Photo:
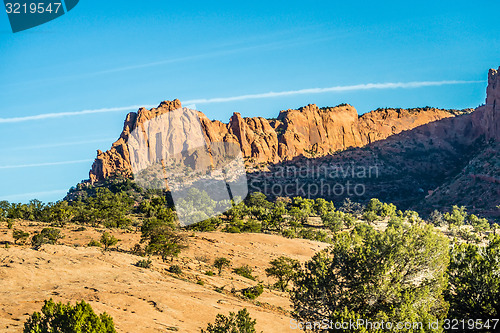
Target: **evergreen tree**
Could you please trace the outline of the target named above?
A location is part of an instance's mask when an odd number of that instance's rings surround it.
[[[24,333],[54,333],[58,332],[71,333],[75,332],[104,333],[116,333],[113,321],[111,317],[105,313],[96,315],[90,305],[83,301],[72,307],[70,304],[56,303],[52,299],[46,300],[41,312],[34,312],[24,324]]]
[[[448,268],[449,286],[446,295],[450,305],[449,318],[454,318],[458,319],[467,318],[499,318],[500,312],[500,236],[494,236],[485,247],[471,244],[455,244],[451,247],[450,256],[450,263]]]
[[[232,312],[229,313],[229,317],[218,313],[214,324],[209,323],[206,330],[201,330],[202,333],[256,333],[255,327],[256,321],[251,318],[246,308],[241,310],[236,314]]]
[[[300,267],[299,261],[285,256],[282,256],[276,259],[275,259],[270,262],[271,267],[265,268],[266,275],[278,279],[274,286],[284,292],[286,290],[289,283],[293,278]]]
[[[324,319],[336,321],[346,317],[360,317],[367,320],[420,321],[424,323],[424,331],[430,331],[426,325],[433,320],[445,318],[448,308],[442,293],[446,285],[445,271],[448,258],[448,241],[444,236],[436,234],[431,226],[414,224],[406,227],[402,225],[390,226],[384,232],[379,232],[366,225],[361,225],[349,233],[340,233],[335,235],[332,246],[328,249],[318,253],[306,264],[305,269],[298,274],[294,280],[295,287],[291,294],[295,314],[299,319],[307,321],[320,321]]]

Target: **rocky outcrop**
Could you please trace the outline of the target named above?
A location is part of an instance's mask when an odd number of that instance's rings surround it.
[[[425,124],[464,113],[469,111],[443,110],[433,108],[415,109],[379,109],[359,116],[355,108],[349,105],[343,105],[331,108],[319,108],[313,104],[296,110],[282,111],[278,119],[281,123],[276,130],[282,129],[283,135],[279,137],[279,157],[283,160],[289,160],[299,155],[320,156],[354,147],[360,147],[416,127]]]
[[[123,130],[118,140],[112,144],[112,148],[105,152],[98,150],[96,158],[89,174],[89,178],[91,183],[98,181],[117,174],[122,175],[128,178],[132,176],[132,170],[127,142],[130,134],[133,130],[139,126],[143,126],[145,122],[167,112],[180,108],[181,104],[178,99],[173,101],[163,101],[158,107],[150,110],[143,108],[139,109],[137,113],[133,112],[127,114],[124,124]]]
[[[231,142],[239,145],[248,166],[252,167],[261,164],[272,164],[293,159],[298,156],[318,157],[344,150],[351,147],[360,147],[427,123],[469,112],[470,111],[444,110],[432,108],[410,109],[379,109],[359,116],[355,108],[346,104],[333,107],[319,108],[314,103],[295,110],[282,110],[277,119],[267,119],[260,117],[244,118],[238,113],[234,113],[227,125],[217,120],[211,121],[202,112],[197,113],[207,142]],[[182,107],[178,99],[171,101],[164,101],[156,108],[150,110],[142,108],[136,113],[129,113],[126,117],[123,130],[118,139],[107,152],[98,151],[96,159],[89,174],[91,184],[116,174],[131,177],[132,171],[127,143],[130,134],[135,128],[143,126],[149,120]]]
[[[378,109],[359,116],[354,107],[344,104],[334,107],[319,108],[314,103],[295,110],[282,110],[276,119],[266,119],[261,117],[245,118],[238,113],[234,113],[227,124],[209,119],[202,113],[198,113],[202,132],[207,143],[233,143],[241,149],[247,166],[249,190],[263,192],[271,197],[284,196],[323,197],[339,203],[348,196],[354,201],[362,202],[374,197],[397,204],[402,209],[411,208],[425,214],[434,209],[442,210],[456,204],[466,206],[472,212],[486,216],[498,216],[500,211],[494,207],[500,204],[500,114],[500,69],[489,71],[486,103],[475,110],[444,110],[432,108],[404,109]],[[145,126],[146,121],[180,108],[181,104],[178,100],[162,102],[158,107],[150,110],[142,108],[136,113],[128,114],[120,137],[107,152],[99,152],[90,172],[90,181],[94,183],[116,174],[132,177],[129,153],[127,143],[134,129]],[[291,192],[282,193],[277,190],[286,190]]]
[[[488,77],[488,82],[486,103],[476,109],[472,118],[473,124],[472,130],[474,135],[484,135],[487,140],[492,139],[500,142],[500,66],[498,70],[490,69]]]
[[[361,148],[343,150],[337,153],[314,159],[303,157],[270,166],[268,171],[249,173],[249,182],[251,190],[262,192],[271,197],[286,196],[321,197],[340,203],[347,198],[359,202],[365,202],[374,197],[396,204],[401,209],[413,209],[425,215],[430,213],[433,209],[448,210],[454,205],[465,206],[472,213],[495,218],[500,217],[500,210],[496,208],[500,203],[500,110],[498,110],[500,87],[498,71],[490,69],[486,104],[477,108],[474,112],[453,117],[445,117],[390,136],[389,124],[393,124],[399,119],[397,110],[378,110],[362,116],[358,119],[359,136],[343,135],[346,140],[363,140],[359,145],[367,144]],[[412,118],[418,122],[426,112],[402,110],[401,122],[408,123]]]

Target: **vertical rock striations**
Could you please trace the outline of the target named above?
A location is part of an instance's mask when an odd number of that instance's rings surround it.
[[[445,118],[449,118],[469,111],[444,110],[432,108],[404,109],[379,109],[359,116],[355,108],[346,104],[333,107],[319,108],[314,104],[310,104],[297,110],[292,109],[281,111],[277,119],[267,119],[260,117],[244,118],[238,113],[234,113],[227,125],[217,120],[212,121],[199,111],[200,120],[207,142],[231,142],[239,145],[248,166],[252,167],[259,164],[271,164],[289,160],[301,155],[312,157],[322,156],[352,147],[360,147],[416,127]],[[96,159],[89,174],[91,184],[116,174],[132,177],[127,141],[131,131],[153,118],[182,107],[180,101],[176,99],[172,101],[164,101],[156,108],[150,110],[142,108],[136,113],[129,113],[126,117],[123,130],[119,138],[107,152],[98,151]]]

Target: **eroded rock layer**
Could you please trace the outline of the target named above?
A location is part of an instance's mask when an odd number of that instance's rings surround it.
[[[416,127],[442,119],[466,113],[471,111],[444,110],[432,108],[406,109],[379,109],[359,116],[355,108],[346,104],[333,107],[320,108],[313,103],[297,110],[282,110],[276,120],[259,117],[244,118],[238,113],[234,113],[227,124],[217,121],[212,121],[199,111],[200,122],[207,142],[231,142],[239,145],[248,166],[254,166],[260,164],[273,164],[290,160],[298,156],[318,157],[344,150],[351,147],[360,147]],[[143,108],[126,116],[123,130],[119,138],[107,152],[98,151],[96,159],[89,174],[91,183],[102,180],[114,174],[120,174],[126,177],[132,177],[132,171],[127,141],[131,132],[138,127],[143,127],[147,121],[159,115],[181,108],[181,102],[176,99],[172,101],[164,101],[156,108],[150,110]]]

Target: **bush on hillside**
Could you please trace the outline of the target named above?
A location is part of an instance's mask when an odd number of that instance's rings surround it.
[[[73,306],[69,304],[56,303],[51,299],[46,301],[40,312],[34,312],[25,323],[23,333],[34,333],[77,332],[108,333],[116,333],[114,326],[113,319],[105,313],[99,315],[95,314],[91,306],[83,301]]]
[[[42,245],[45,244],[56,244],[59,239],[63,238],[59,229],[53,228],[45,228],[39,233],[34,235],[32,238],[31,242],[33,247],[38,248]]]
[[[218,313],[214,324],[208,324],[206,330],[201,329],[201,333],[256,333],[255,327],[256,321],[251,318],[247,310],[248,309],[242,309],[236,314],[232,312],[229,313],[229,317]]]

